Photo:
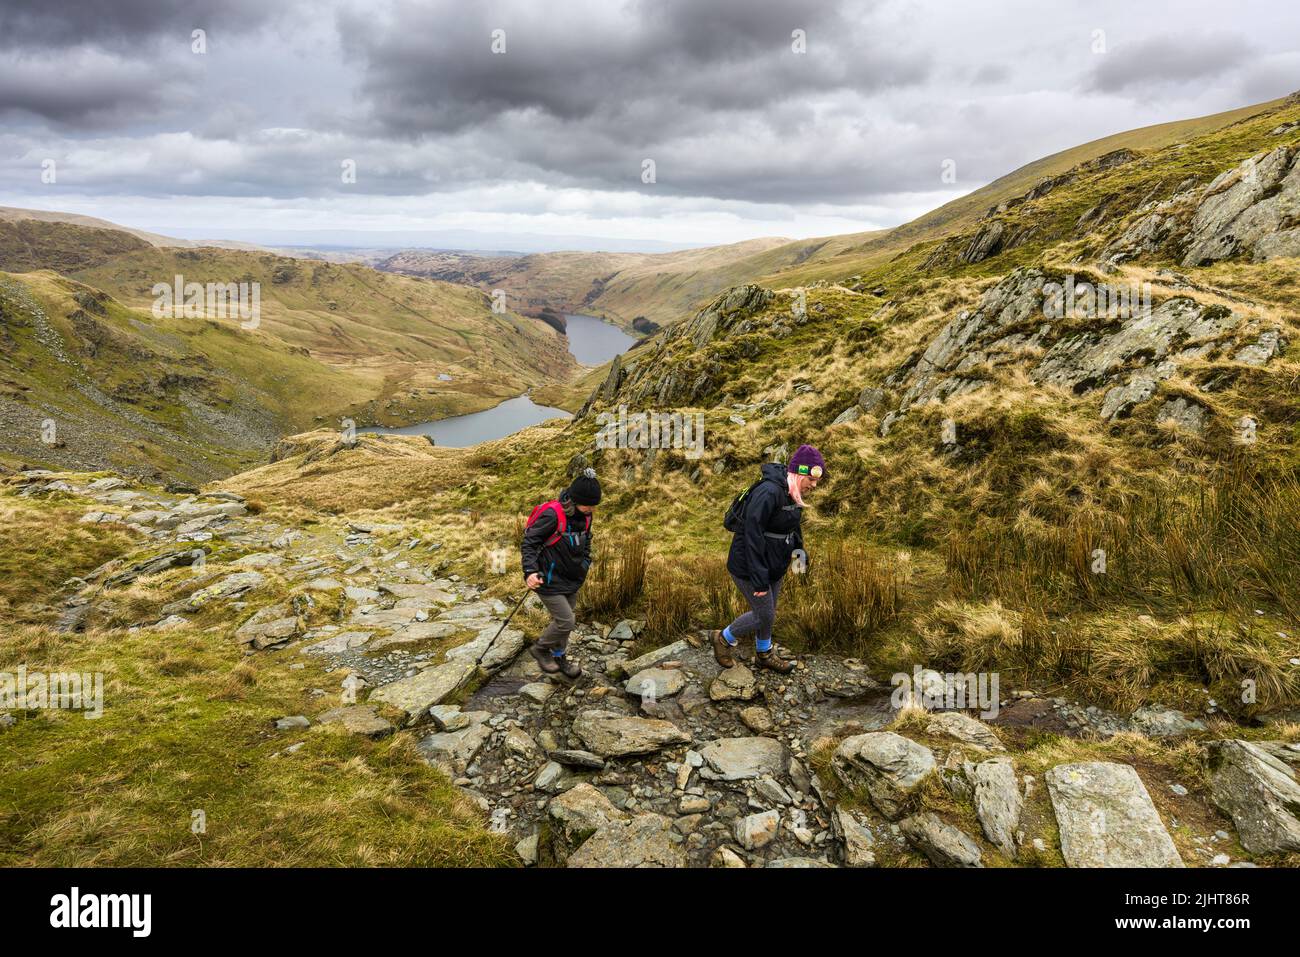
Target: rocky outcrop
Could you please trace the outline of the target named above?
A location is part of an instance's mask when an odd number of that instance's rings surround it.
[[[573,724],[574,732],[592,752],[603,757],[617,757],[651,753],[672,744],[690,743],[691,737],[669,721],[626,716],[613,712],[592,709],[579,714]]]
[[[878,811],[888,819],[896,819],[902,815],[912,796],[936,767],[936,760],[929,748],[893,732],[873,732],[847,738],[835,751],[832,764],[837,776],[849,786],[864,788]]]
[[[1279,330],[1261,329],[1223,306],[1207,306],[1187,297],[1171,298],[1148,309],[1123,298],[1119,289],[1051,275],[1039,269],[1018,269],[984,293],[975,309],[961,312],[942,328],[921,353],[886,378],[885,385],[900,393],[899,403],[882,422],[882,435],[908,410],[983,388],[989,368],[1021,362],[1032,382],[1064,389],[1080,396],[1101,393],[1100,414],[1107,419],[1123,418],[1158,392],[1160,382],[1173,376],[1183,361],[1273,355],[1283,346]],[[1073,311],[1084,315],[1066,322],[1059,320],[1060,310],[1069,310],[1077,290]],[[1167,415],[1187,418],[1186,407],[1170,408]],[[1206,411],[1200,406],[1195,422],[1203,424]]]
[[[1281,742],[1252,742],[1241,739],[1213,742],[1210,749],[1210,796],[1216,806],[1232,817],[1243,847],[1253,853],[1267,854],[1300,851],[1300,784],[1297,780],[1296,765],[1300,763],[1300,751]]]
[[[1169,199],[1140,208],[1124,230],[1103,252],[1103,258],[1114,264],[1143,254],[1177,252],[1184,266],[1198,266],[1239,255],[1249,254],[1257,261],[1296,254],[1300,241],[1300,148],[1287,145],[1253,156],[1232,169],[1226,170],[1205,186],[1181,189]]]
[[[944,821],[932,812],[925,812],[903,819],[899,825],[900,829],[907,839],[935,865],[941,867],[982,867],[982,853],[973,839],[956,827]]]
[[[1017,852],[1017,834],[1024,803],[1010,758],[996,758],[967,766],[967,775],[973,787],[973,799],[979,821],[986,837],[1009,859],[1015,860]]]
[[[722,363],[711,356],[714,344],[741,337],[758,328],[788,328],[787,323],[800,320],[792,315],[767,317],[763,315],[778,295],[773,291],[756,285],[748,284],[730,288],[689,319],[671,328],[649,354],[615,361],[606,379],[592,394],[576,415],[581,419],[599,404],[611,404],[616,400],[632,407],[651,401],[661,406],[689,405],[712,391],[722,370]],[[688,356],[681,363],[668,360],[684,353]]]

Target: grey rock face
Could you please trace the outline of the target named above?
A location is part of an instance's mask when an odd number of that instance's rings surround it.
[[[1151,737],[1174,737],[1197,731],[1203,731],[1207,728],[1201,721],[1187,718],[1182,712],[1153,705],[1146,705],[1135,711],[1131,717],[1133,729]]]
[[[573,723],[573,730],[589,750],[603,757],[614,757],[651,753],[671,744],[691,743],[691,736],[670,722],[663,720],[624,716],[613,712],[594,710],[580,713]]]
[[[786,751],[781,742],[769,737],[720,738],[709,742],[698,750],[706,765],[701,770],[701,775],[727,781],[733,781],[758,778],[765,774],[780,775],[785,765]]]
[[[901,816],[906,802],[936,766],[934,755],[928,748],[892,732],[873,732],[851,737],[841,742],[832,759],[832,766],[838,776],[851,787],[864,787],[876,808],[886,817],[892,820]]]
[[[686,865],[686,856],[682,846],[673,840],[672,820],[660,815],[651,813],[637,816],[627,821],[613,821],[602,826],[573,853],[567,858],[566,867],[631,868],[661,868],[682,867]]]
[[[1182,867],[1183,863],[1137,772],[1129,765],[1106,762],[1083,762],[1059,765],[1046,772],[1046,782],[1060,831],[1062,854],[1070,867]]]
[[[1279,742],[1251,742],[1240,739],[1213,742],[1210,749],[1210,796],[1214,804],[1233,819],[1243,847],[1253,853],[1280,853],[1300,850],[1300,787],[1295,769],[1277,755]]]
[[[1015,859],[1017,851],[1016,833],[1023,809],[1023,802],[1011,758],[996,758],[969,766],[969,775],[973,783],[976,812],[985,835],[1008,859]]]
[[[1018,269],[985,292],[975,309],[961,312],[945,325],[919,356],[890,375],[884,384],[901,392],[898,406],[884,415],[880,429],[882,435],[911,408],[945,400],[983,387],[981,368],[1022,362],[1031,381],[1083,395],[1106,390],[1100,413],[1109,420],[1125,415],[1157,393],[1160,382],[1174,375],[1182,361],[1217,357],[1240,349],[1241,361],[1266,361],[1281,350],[1280,337],[1247,344],[1241,337],[1244,318],[1221,306],[1207,306],[1187,297],[1176,297],[1147,308],[1141,303],[1121,300],[1121,291],[1096,283],[1090,284],[1100,291],[1089,308],[1096,315],[1082,326],[1052,318],[1068,298],[1056,288],[1065,289],[1067,277],[1051,276],[1038,269]],[[1195,412],[1178,411],[1190,421]]]
[[[925,812],[901,820],[899,826],[904,836],[934,864],[941,867],[982,867],[982,854],[976,842],[959,829],[945,822],[932,812]]]
[[[1238,167],[1221,175],[1207,187],[1204,198],[1191,221],[1188,249],[1182,261],[1183,266],[1193,266],[1230,257],[1244,251],[1253,251],[1261,240],[1278,232],[1283,223],[1300,211],[1300,164],[1296,164],[1296,149],[1284,146],[1245,161]]]
[[[857,813],[836,807],[834,819],[835,828],[844,846],[844,864],[849,867],[871,867],[876,865],[875,848],[876,842],[873,833]]]

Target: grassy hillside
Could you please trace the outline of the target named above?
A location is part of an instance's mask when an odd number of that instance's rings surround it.
[[[485,293],[466,287],[376,272],[364,266],[314,263],[261,253],[153,248],[125,234],[64,224],[19,223],[0,231],[12,241],[3,248],[6,339],[0,412],[10,425],[3,449],[30,462],[208,478],[261,461],[280,436],[350,417],[359,425],[407,423],[488,408],[532,385],[565,380],[577,368],[562,339],[540,319],[493,311]],[[154,283],[171,283],[178,274],[188,283],[259,283],[261,316],[255,328],[244,328],[239,317],[194,319],[153,316]],[[63,426],[59,445],[41,441],[39,425],[50,417]],[[34,261],[57,263],[63,271],[29,270]]]

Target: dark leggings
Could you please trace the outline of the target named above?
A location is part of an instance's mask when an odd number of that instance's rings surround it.
[[[738,617],[726,628],[734,639],[756,631],[755,639],[759,641],[771,639],[775,616],[776,604],[781,584],[780,580],[772,583],[767,593],[761,597],[756,597],[751,584],[732,575],[732,580],[745,598],[751,609]]]

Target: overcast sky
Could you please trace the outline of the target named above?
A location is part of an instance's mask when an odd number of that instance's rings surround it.
[[[908,0],[797,3],[760,0],[524,0],[281,0],[4,0],[0,6],[0,204],[64,210],[191,237],[242,238],[264,230],[352,231],[453,229],[713,243],[771,235],[803,237],[884,227],[903,222],[1041,156],[1111,133],[1268,100],[1300,88],[1300,4],[1281,0],[1183,3]],[[55,183],[41,182],[45,161],[54,160]],[[944,160],[955,163],[956,183],[943,182]],[[206,52],[195,52],[194,30],[206,31]],[[355,161],[355,183],[344,182],[344,161]],[[654,162],[655,182],[642,182],[646,159]],[[806,52],[796,52],[795,30],[806,36]]]

